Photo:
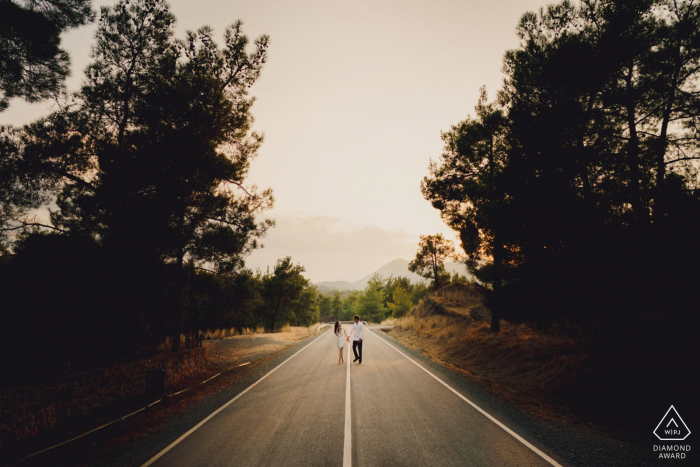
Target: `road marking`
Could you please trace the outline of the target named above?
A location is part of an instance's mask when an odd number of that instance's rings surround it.
[[[147,408],[149,408],[161,402],[162,399],[160,399],[147,405]]]
[[[350,351],[349,345],[346,345],[347,351],[346,364],[347,362],[346,383],[345,414],[344,437],[343,467],[352,467],[352,435],[351,412],[351,384],[350,380],[351,374]]]
[[[168,396],[170,397],[175,396],[189,390],[190,389],[192,389],[188,387],[188,388],[182,390],[177,392],[170,395]]]
[[[247,363],[243,363],[237,366],[241,367],[244,366],[251,364],[250,363],[252,362],[245,362]]]
[[[238,399],[278,369],[283,365],[303,351],[322,337],[322,334],[286,360],[281,363],[276,367],[262,377],[207,417],[181,436],[155,456],[142,465],[142,467],[147,467],[151,465],[161,457],[199,428],[211,419],[216,415]]]
[[[93,429],[80,435],[65,441],[32,454],[20,459],[20,463],[25,460],[45,452],[64,445],[78,439],[83,437],[89,434],[104,428],[118,421],[122,420],[121,418],[108,423]],[[14,465],[14,462],[6,466]],[[143,408],[138,411],[144,410]]]
[[[147,407],[143,407],[129,414],[98,427],[95,428],[75,437],[39,451],[20,459],[19,463],[37,455],[64,445],[71,442],[81,438],[96,431],[100,430],[117,422],[122,421],[131,416],[143,411]],[[149,407],[160,401],[160,400],[153,403],[148,406]],[[13,463],[7,465],[4,467],[8,467],[15,464]]]
[[[143,407],[129,414],[122,417],[122,420],[134,415],[146,409]]]
[[[198,384],[204,384],[209,381],[219,376],[222,373],[219,373],[209,378],[204,381]]]
[[[493,422],[505,431],[523,444],[537,454],[551,465],[557,467],[563,467],[550,457],[526,440],[471,401],[436,376],[421,365],[412,359],[392,345],[383,338],[377,335],[379,340],[395,350],[424,371],[455,394]]]

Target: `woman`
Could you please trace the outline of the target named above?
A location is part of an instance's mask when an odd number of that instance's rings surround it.
[[[344,345],[345,341],[349,341],[349,337],[345,331],[340,323],[340,321],[336,321],[334,328],[334,333],[337,338],[337,343],[339,350],[339,359],[338,364],[344,363],[343,354]]]

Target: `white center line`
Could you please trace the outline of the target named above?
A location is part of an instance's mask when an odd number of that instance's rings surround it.
[[[379,340],[395,350],[424,371],[455,394],[512,436],[553,466],[558,467],[563,467],[550,457],[523,438],[512,430],[475,404],[436,376],[421,365],[412,359],[385,340],[383,337],[379,337]]]
[[[344,431],[344,444],[343,467],[352,467],[352,435],[351,412],[351,382],[350,343],[347,341],[347,352],[346,361],[347,365],[346,380],[345,418]]]
[[[319,338],[325,336],[322,334],[310,343],[273,369],[218,409],[181,436],[151,459],[146,462],[142,467],[147,467],[151,465],[182,441],[220,412],[233,403],[283,365],[303,351],[319,339]]]

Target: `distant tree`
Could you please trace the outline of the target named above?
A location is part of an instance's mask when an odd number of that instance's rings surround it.
[[[265,274],[262,278],[262,286],[261,295],[263,302],[261,306],[261,313],[267,324],[268,329],[273,333],[278,326],[286,324],[295,319],[295,311],[299,306],[299,301],[303,298],[303,293],[309,282],[302,274],[306,270],[303,266],[293,264],[290,256],[278,260],[272,273]],[[311,298],[306,295],[306,299]]]
[[[302,292],[298,301],[297,301],[294,313],[295,316],[292,324],[304,326],[309,326],[315,323],[319,322],[319,294],[316,288],[312,286],[307,286]]]
[[[421,276],[434,281],[434,288],[436,291],[440,288],[445,271],[444,264],[445,260],[454,256],[455,252],[453,242],[443,238],[442,234],[422,236],[421,234],[416,257],[409,264],[409,270]]]
[[[460,283],[465,284],[469,283],[469,281],[465,275],[461,275],[457,272],[455,271],[453,275],[451,277],[449,281],[450,285]]]
[[[343,301],[340,292],[335,292],[332,299],[331,312],[331,321],[341,320],[343,313]]]
[[[418,302],[422,299],[430,294],[430,287],[426,283],[421,281],[413,285],[412,290],[410,296],[412,301],[414,305],[419,303]]]
[[[91,6],[91,0],[47,0],[41,1],[19,0],[1,0],[0,5],[0,113],[8,107],[10,98],[20,97],[30,102],[36,102],[57,94],[64,88],[64,81],[70,72],[70,63],[68,53],[60,47],[61,41],[60,35],[64,32],[91,22],[94,16]]]
[[[223,276],[227,279],[218,281],[225,290],[226,309],[221,315],[217,317],[223,323],[221,327],[249,327],[257,324],[258,318],[256,312],[259,308],[262,302],[262,275],[255,274],[251,271],[246,269],[235,274],[230,274]],[[210,273],[206,271],[199,271],[200,274],[209,274],[221,279],[222,275]]]
[[[320,294],[319,299],[319,311],[321,320],[326,321],[331,321],[333,314],[333,298],[327,295]]]
[[[413,305],[413,303],[407,291],[399,283],[396,287],[392,295],[392,303],[389,303],[388,307],[391,309],[392,317],[399,318],[406,315],[410,310]]]
[[[196,270],[192,273],[189,281],[188,308],[194,329],[202,330],[206,329],[254,327],[260,325],[260,318],[257,313],[261,309],[262,301],[261,295],[262,283],[262,274],[254,274],[248,270],[241,271],[234,275],[226,274],[217,274],[207,271]],[[151,323],[151,328],[161,328],[165,323],[165,319]]]
[[[357,298],[354,304],[354,314],[358,315],[364,320],[378,323],[384,320],[386,317],[388,309],[384,305],[382,291],[368,285],[362,293]]]
[[[347,321],[351,320],[354,315],[355,305],[356,302],[361,293],[360,291],[351,291],[343,300],[343,307],[342,320]]]
[[[388,306],[393,300],[393,294],[397,287],[401,286],[409,295],[412,290],[413,286],[408,278],[403,276],[395,277],[390,277],[385,280],[383,289],[384,301],[385,306]]]
[[[386,281],[386,280],[382,275],[378,273],[374,273],[368,280],[367,285],[377,290],[381,290],[385,287]]]

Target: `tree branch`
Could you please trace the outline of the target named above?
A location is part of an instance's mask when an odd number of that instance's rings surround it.
[[[56,174],[68,179],[74,182],[83,187],[88,189],[94,193],[98,191],[97,190],[94,185],[64,170],[55,168],[49,169]]]
[[[254,196],[240,183],[230,180],[225,180],[226,182],[231,183],[235,185],[242,190],[249,196],[247,197],[253,198]]]
[[[194,266],[193,269],[198,270],[199,270],[213,274],[218,276],[230,283],[233,283],[231,279],[228,277],[222,274],[212,270],[205,268],[197,266]]]
[[[672,160],[668,161],[665,162],[666,165],[668,165],[676,162],[692,160],[700,160],[700,156],[696,157],[685,157]]]
[[[15,222],[20,222],[21,225],[5,228],[0,229],[0,231],[13,231],[28,227],[34,226],[46,228],[50,229],[64,233],[68,233],[68,231],[57,227],[40,223],[34,222],[26,222],[15,220]]]

